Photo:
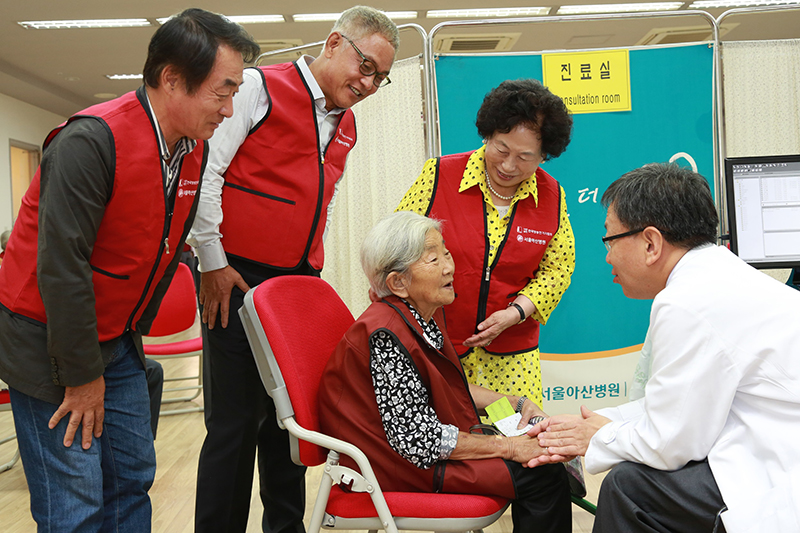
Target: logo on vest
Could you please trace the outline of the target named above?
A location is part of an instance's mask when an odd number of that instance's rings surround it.
[[[547,245],[549,239],[553,236],[552,232],[527,228],[517,225],[515,228],[517,233],[516,237],[517,241],[521,243],[524,242],[542,245]]]
[[[341,128],[338,128],[338,134],[336,138],[336,142],[345,146],[351,148],[354,141],[352,137],[347,136],[342,130]],[[342,140],[342,138],[347,140]]]
[[[183,198],[185,196],[194,196],[198,193],[196,188],[199,183],[199,180],[192,180],[180,179],[179,181],[177,194],[179,198]],[[180,187],[193,187],[193,189],[185,189]]]

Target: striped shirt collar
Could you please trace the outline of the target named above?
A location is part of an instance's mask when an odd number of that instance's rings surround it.
[[[170,154],[169,148],[159,124],[158,118],[153,109],[147,90],[144,90],[150,112],[156,132],[156,136],[158,141],[161,161],[165,175],[169,177],[167,185],[167,194],[171,194],[175,181],[175,177],[179,174],[182,161],[184,156],[193,151],[197,145],[197,141],[187,137],[183,137],[179,139],[175,146],[174,153]]]
[[[171,157],[167,143],[164,137],[159,124],[158,118],[153,109],[147,90],[144,90],[150,112],[156,132],[159,144],[160,154],[163,161],[168,161]],[[184,155],[191,152],[197,146],[197,141],[183,136],[176,145],[175,155]]]

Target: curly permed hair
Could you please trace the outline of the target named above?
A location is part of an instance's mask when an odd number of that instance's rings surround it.
[[[561,98],[552,93],[537,80],[533,79],[505,80],[486,95],[477,115],[476,124],[479,133],[484,139],[488,139],[496,133],[507,133],[517,126],[521,124],[540,134],[542,142],[542,149],[545,160],[560,156],[566,149],[570,141],[573,121],[571,114]]]

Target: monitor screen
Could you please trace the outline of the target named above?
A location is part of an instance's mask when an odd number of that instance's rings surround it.
[[[787,268],[800,266],[800,155],[733,158],[726,159],[726,186],[728,201],[729,224],[731,236],[731,250],[748,263],[757,268]]]

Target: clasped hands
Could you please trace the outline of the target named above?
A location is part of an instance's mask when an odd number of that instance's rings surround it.
[[[592,437],[602,427],[612,421],[598,414],[581,405],[581,415],[559,415],[548,418],[537,424],[526,434],[530,437],[536,438],[541,451],[540,455],[533,456],[527,463],[527,467],[534,467],[545,464],[570,461],[577,456],[585,455]]]

